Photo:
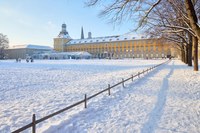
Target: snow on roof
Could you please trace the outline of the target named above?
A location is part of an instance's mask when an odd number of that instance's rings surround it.
[[[98,37],[87,39],[89,38],[83,39],[74,39],[66,43],[68,45],[73,44],[88,43],[92,43],[97,42],[95,43],[100,42],[109,42],[120,41],[129,40],[142,39],[140,38],[145,39],[144,37],[137,37],[137,39],[134,35],[133,37],[133,34],[124,34],[124,35],[108,36],[102,37]]]
[[[20,49],[24,48],[33,49],[46,49],[51,50],[53,49],[49,46],[33,45],[34,44],[27,44],[23,45],[16,45],[8,49]]]
[[[68,35],[70,34],[60,34],[56,37],[58,38],[62,38],[73,39]]]

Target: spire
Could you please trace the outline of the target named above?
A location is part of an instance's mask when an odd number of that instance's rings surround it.
[[[81,39],[84,39],[84,37],[83,26],[81,29]]]

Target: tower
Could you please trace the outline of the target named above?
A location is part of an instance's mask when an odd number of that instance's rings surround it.
[[[69,35],[66,28],[67,27],[65,23],[63,24],[62,24],[60,33],[59,34],[55,39],[54,37],[54,49],[57,51],[64,52],[65,51],[64,48],[64,44],[68,42],[72,39]]]
[[[62,24],[62,29],[59,35],[68,35],[69,36],[67,31],[66,28],[66,24],[64,24],[66,23]]]
[[[92,39],[92,33],[90,32],[88,32],[88,39]]]
[[[83,26],[81,29],[81,39],[84,39],[84,37]]]

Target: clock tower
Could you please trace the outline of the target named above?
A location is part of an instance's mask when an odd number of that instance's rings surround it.
[[[64,44],[70,41],[71,40],[73,39],[69,36],[69,35],[66,29],[66,27],[67,27],[65,23],[63,23],[61,28],[62,28],[59,34],[55,39],[54,37],[54,50],[61,52],[64,52]]]

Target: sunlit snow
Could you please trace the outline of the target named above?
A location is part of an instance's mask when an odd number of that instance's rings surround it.
[[[92,133],[97,132],[110,132],[114,133],[123,132],[140,132],[145,133],[154,132],[158,133],[179,132],[189,132],[196,133],[200,132],[200,73],[193,71],[192,67],[189,67],[178,60],[173,60],[169,63],[163,65],[144,75],[139,78],[134,78],[134,82],[130,81],[125,84],[125,89],[121,86],[111,89],[111,97],[106,93],[96,97],[88,102],[88,107],[86,110],[83,105],[78,106],[61,114],[42,122],[36,126],[37,132],[53,133],[78,132],[88,132]],[[112,85],[119,82],[124,78],[127,78],[145,69],[165,61],[166,60],[138,60],[128,59],[126,60],[36,60],[32,63],[27,63],[23,59],[21,63],[16,63],[14,60],[0,61],[0,121],[0,132],[7,133],[15,130],[31,122],[32,114],[36,114],[36,120],[70,105],[84,98],[84,94],[91,95],[105,89],[110,84]],[[31,132],[31,129],[24,131]]]

